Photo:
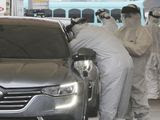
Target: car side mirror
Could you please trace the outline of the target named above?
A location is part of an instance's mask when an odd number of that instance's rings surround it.
[[[77,53],[78,54],[73,55],[72,58],[74,61],[78,61],[87,60],[93,60],[93,62],[96,58],[96,52],[91,49],[87,48],[80,48]]]

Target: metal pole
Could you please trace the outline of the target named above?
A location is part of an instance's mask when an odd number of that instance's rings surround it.
[[[10,4],[9,8],[10,6],[10,12],[9,14],[11,17],[12,13],[12,0],[10,0]]]
[[[15,15],[14,14],[14,4],[13,0],[11,0],[11,16]]]

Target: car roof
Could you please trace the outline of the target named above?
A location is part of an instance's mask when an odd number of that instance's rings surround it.
[[[17,24],[22,25],[20,24],[25,25],[29,25],[27,24],[32,25],[40,25],[49,26],[55,24],[53,23],[58,24],[60,24],[60,21],[58,20],[50,19],[46,18],[42,18],[28,17],[21,17],[7,16],[0,16],[0,24],[9,24],[7,25]]]
[[[47,19],[53,20],[57,20],[61,23],[66,26],[70,24],[71,22],[71,18],[58,17],[47,17]]]

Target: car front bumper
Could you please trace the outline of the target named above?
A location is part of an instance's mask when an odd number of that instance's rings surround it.
[[[35,95],[27,104],[24,108],[17,110],[0,110],[0,118],[4,118],[11,117],[9,118],[26,117],[42,117],[46,118],[50,117],[61,120],[68,120],[66,119],[73,120],[80,120],[83,114],[84,108],[84,101],[85,97],[84,93],[83,84],[79,85],[79,93],[75,95],[64,96],[60,97],[54,97],[42,94],[38,95]]]

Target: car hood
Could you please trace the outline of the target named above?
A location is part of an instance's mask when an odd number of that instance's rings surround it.
[[[46,86],[57,85],[61,84],[75,81],[75,78],[74,80],[73,75],[69,68],[64,65],[64,62],[60,61],[55,62],[51,61],[49,62],[0,62],[0,86],[6,88],[13,88],[32,87],[37,87]]]

